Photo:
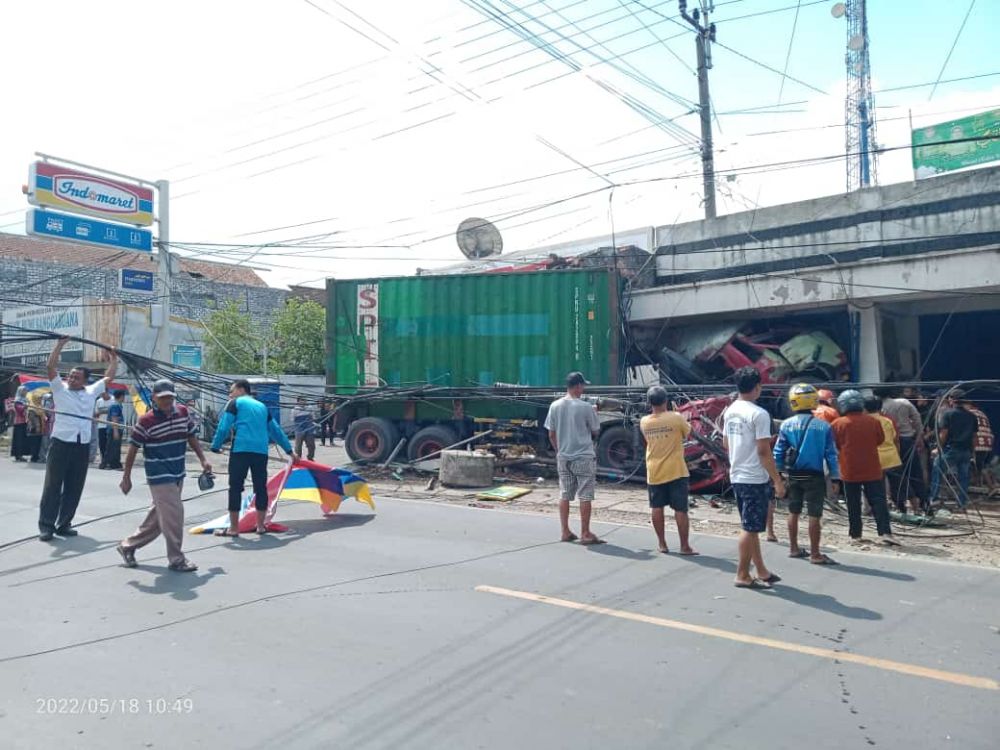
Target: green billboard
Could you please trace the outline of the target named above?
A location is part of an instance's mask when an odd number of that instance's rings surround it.
[[[915,178],[928,177],[945,172],[1000,160],[1000,108],[991,111],[912,130],[912,154]]]

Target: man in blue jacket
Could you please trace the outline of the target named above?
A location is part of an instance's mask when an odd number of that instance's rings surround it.
[[[779,471],[788,471],[787,494],[789,511],[788,526],[790,544],[789,556],[795,558],[806,557],[806,552],[798,547],[798,520],[805,504],[809,519],[810,563],[825,565],[836,564],[832,559],[820,552],[821,519],[826,495],[826,484],[824,464],[832,480],[839,481],[839,469],[838,456],[832,429],[828,423],[811,414],[819,402],[817,390],[810,384],[797,384],[789,390],[789,402],[795,414],[782,424],[774,450],[774,458]]]
[[[229,474],[228,508],[230,519],[230,528],[216,532],[216,536],[235,537],[239,535],[239,519],[246,476],[250,472],[254,491],[254,501],[257,512],[257,534],[266,533],[265,518],[268,503],[267,480],[267,465],[269,444],[273,439],[296,463],[299,459],[282,429],[272,418],[266,406],[252,396],[249,381],[240,379],[234,382],[229,389],[230,400],[222,413],[211,447],[212,451],[218,453],[231,431],[235,429],[228,470]]]

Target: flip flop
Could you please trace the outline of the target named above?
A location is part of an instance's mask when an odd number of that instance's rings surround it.
[[[670,550],[668,549],[662,549],[658,550],[660,554],[670,554]]]
[[[692,551],[681,551],[679,554],[683,556],[696,556],[700,555],[700,553],[694,550],[690,550]]]
[[[239,533],[233,533],[227,529],[219,529],[214,532],[214,536],[219,537],[239,538]]]
[[[568,537],[565,537],[560,540],[562,542],[566,542],[568,543],[577,541],[578,539],[577,535],[571,533]]]
[[[261,535],[269,533],[268,528],[263,528],[265,529],[256,529],[255,532],[259,535]]]
[[[738,588],[757,590],[765,590],[773,588],[770,584],[763,580],[754,577],[749,583],[743,582],[737,582],[733,585]]]
[[[766,541],[772,543],[778,543],[779,539],[776,537],[766,537]]]
[[[879,541],[882,545],[890,547],[898,547],[902,544],[890,536],[884,536],[880,537]]]
[[[809,556],[808,552],[800,548],[796,553],[791,553],[787,556],[790,558],[797,559],[805,558]]]
[[[810,563],[817,565],[839,565],[839,563],[828,556],[823,554],[819,560],[814,560],[810,559]]]
[[[772,584],[782,581],[781,577],[774,573],[770,573],[772,574],[766,579],[762,579],[765,583]]]
[[[590,546],[602,544],[606,544],[605,540],[596,537],[591,539],[585,539],[580,541],[580,545]]]

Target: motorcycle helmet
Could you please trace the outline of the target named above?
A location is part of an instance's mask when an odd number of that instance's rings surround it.
[[[819,397],[816,388],[810,384],[802,383],[792,386],[789,392],[788,398],[791,409],[795,412],[813,411],[819,403]]]
[[[849,389],[840,394],[838,401],[838,407],[841,414],[846,414],[852,412],[864,412],[864,398],[860,392],[853,389]]]

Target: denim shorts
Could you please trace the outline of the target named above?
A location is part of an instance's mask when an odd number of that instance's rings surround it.
[[[766,528],[766,523],[769,504],[774,495],[773,488],[770,482],[758,484],[746,484],[736,483],[732,484],[740,516],[743,530],[756,533],[764,532]]]

